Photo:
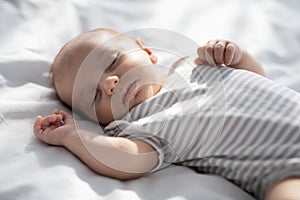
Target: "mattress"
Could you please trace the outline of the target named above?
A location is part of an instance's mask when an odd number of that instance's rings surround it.
[[[135,180],[121,181],[101,176],[93,172],[67,150],[61,147],[50,146],[39,141],[33,136],[32,125],[37,115],[46,115],[56,108],[71,111],[58,100],[48,73],[49,68],[56,54],[63,45],[72,38],[82,32],[101,27],[109,27],[125,33],[135,33],[154,46],[162,42],[171,50],[178,48],[181,55],[194,53],[183,50],[189,40],[195,45],[200,45],[211,39],[220,38],[234,41],[252,53],[262,62],[268,78],[300,92],[300,20],[300,0],[254,0],[250,1],[238,0],[208,0],[198,1],[188,0],[184,1],[176,0],[113,0],[109,1],[95,0],[42,1],[38,0],[10,1],[1,1],[0,8],[0,142],[0,200],[27,199],[43,199],[47,200],[58,199],[70,200],[79,199],[170,199],[175,200],[192,199],[210,199],[219,200],[236,199],[253,200],[254,198],[227,180],[214,175],[200,174],[186,167],[174,165]],[[177,40],[171,37],[151,34],[153,30],[163,33],[170,32],[188,40]],[[167,66],[173,60],[162,54],[160,62]],[[88,129],[97,125],[83,119],[79,122]]]

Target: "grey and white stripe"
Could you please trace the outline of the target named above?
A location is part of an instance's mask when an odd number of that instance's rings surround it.
[[[216,68],[209,66],[204,66],[197,68],[185,65],[176,69],[178,71],[170,76],[164,88],[158,94],[132,109],[123,119],[115,121],[108,125],[105,130],[107,135],[142,139],[150,143],[160,154],[160,163],[156,170],[171,163],[175,163],[196,168],[199,172],[217,174],[233,182],[259,199],[263,199],[266,190],[275,182],[291,176],[300,176],[300,95],[288,88],[279,85],[259,75],[243,70],[236,70],[226,67]]]

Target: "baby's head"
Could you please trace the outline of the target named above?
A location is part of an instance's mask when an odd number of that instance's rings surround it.
[[[96,120],[101,124],[105,125],[124,116],[130,109],[158,93],[162,85],[164,75],[160,69],[156,66],[157,59],[149,48],[140,40],[135,40],[125,35],[119,33],[111,29],[96,29],[79,35],[70,41],[60,50],[53,63],[50,70],[53,76],[53,80],[56,91],[59,97],[65,104],[82,113],[91,119]]]

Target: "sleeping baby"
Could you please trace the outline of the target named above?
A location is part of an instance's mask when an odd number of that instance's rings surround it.
[[[234,43],[226,40],[212,40],[197,49],[197,57],[194,64],[183,58],[171,69],[172,73],[166,75],[157,63],[157,56],[139,39],[134,39],[111,29],[96,29],[79,35],[66,44],[57,55],[51,68],[54,86],[61,101],[71,108],[104,127],[104,134],[98,134],[79,128],[71,114],[61,110],[54,110],[52,114],[44,117],[38,116],[33,126],[35,136],[48,144],[62,146],[69,150],[93,170],[102,175],[122,180],[133,179],[156,171],[173,164],[190,167],[201,173],[220,175],[243,189],[258,199],[274,200],[285,199],[295,200],[300,198],[300,96],[295,91],[277,84],[265,77],[265,73],[259,62],[254,57]]]

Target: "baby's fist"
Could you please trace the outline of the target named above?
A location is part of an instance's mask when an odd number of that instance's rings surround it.
[[[200,65],[207,64],[215,66],[224,64],[228,66],[233,66],[238,64],[242,62],[243,56],[243,52],[240,47],[236,44],[232,42],[225,40],[212,40],[207,42],[207,44],[198,48],[197,51],[198,56],[195,60],[195,64]]]
[[[64,146],[64,140],[66,135],[74,133],[75,127],[74,121],[71,115],[63,111],[54,110],[52,114],[45,117],[38,116],[35,121],[35,122],[33,126],[35,136],[44,142],[49,144],[54,145]]]

